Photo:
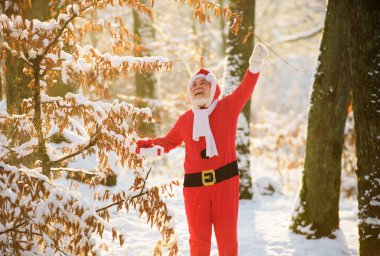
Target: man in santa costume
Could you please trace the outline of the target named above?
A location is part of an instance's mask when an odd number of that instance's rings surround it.
[[[263,59],[268,55],[268,51],[264,45],[258,44],[255,48],[249,61],[249,67],[240,85],[230,95],[218,100],[221,92],[214,74],[206,69],[200,69],[190,80],[188,84],[188,94],[193,108],[180,116],[174,126],[165,137],[137,141],[137,152],[142,148],[149,148],[157,145],[163,147],[166,153],[184,142],[186,154],[184,165],[185,175],[183,193],[190,235],[190,248],[191,256],[206,256],[210,255],[212,228],[213,224],[218,247],[219,255],[238,256],[237,228],[239,195],[239,176],[235,144],[235,140],[238,116],[244,106],[251,96],[258,78]]]

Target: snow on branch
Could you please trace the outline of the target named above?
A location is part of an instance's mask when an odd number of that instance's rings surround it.
[[[48,54],[42,63],[43,68],[48,68],[43,65],[50,65],[50,67],[56,71],[60,71],[62,80],[64,83],[73,82],[83,86],[93,86],[97,88],[98,92],[107,95],[107,86],[103,85],[104,80],[111,80],[119,76],[127,77],[129,72],[132,70],[139,73],[144,72],[153,72],[158,71],[164,68],[167,70],[171,68],[172,64],[168,59],[160,56],[144,57],[122,56],[112,55],[108,53],[103,54],[89,45],[84,46],[76,45],[73,49],[73,54],[69,54],[61,50],[61,51],[55,54]]]
[[[102,236],[104,230],[119,234],[119,241],[122,246],[125,235],[119,232],[100,216],[96,212],[91,204],[83,200],[79,192],[67,190],[50,183],[47,177],[34,170],[29,169],[25,171],[0,162],[0,252],[5,255],[24,255],[28,253],[35,255],[44,255],[58,253],[77,255],[81,254],[100,255],[100,251],[93,236],[95,234]]]
[[[179,186],[179,181],[173,181],[168,184],[146,188],[146,182],[150,173],[151,169],[147,172],[145,179],[140,176],[144,173],[137,171],[135,173],[136,178],[133,185],[129,191],[129,193],[122,191],[111,195],[110,191],[98,192],[93,197],[99,201],[112,197],[112,203],[100,208],[96,210],[102,216],[107,220],[107,209],[114,206],[117,206],[117,210],[122,209],[124,204],[125,209],[129,211],[130,207],[133,207],[140,217],[145,214],[147,218],[147,223],[152,226],[155,225],[160,232],[162,237],[160,241],[158,241],[154,250],[156,255],[161,255],[163,251],[169,251],[171,255],[176,255],[178,252],[178,248],[175,236],[173,216],[168,210],[166,203],[163,201],[163,197],[173,197],[172,190],[172,186]]]
[[[133,143],[136,139],[136,134],[132,126],[127,125],[132,124],[138,120],[152,120],[152,114],[150,108],[137,108],[130,104],[116,100],[112,103],[107,103],[99,101],[95,102],[89,100],[81,94],[67,93],[65,98],[59,97],[50,97],[42,92],[41,99],[44,121],[43,131],[46,139],[50,138],[55,134],[62,134],[69,142],[57,147],[51,147],[48,141],[45,144],[47,154],[50,160],[49,164],[54,166],[68,160],[72,160],[78,155],[82,155],[82,157],[96,153],[99,160],[97,171],[99,175],[107,177],[112,172],[108,162],[108,155],[111,151],[116,153],[122,166],[126,164],[131,168],[132,166],[141,165],[141,159],[133,153]],[[31,120],[18,118],[8,115],[0,119],[1,124],[13,126],[13,130],[18,130],[17,136],[13,137],[13,143],[21,143],[16,147],[5,146],[10,143],[8,141],[0,150],[1,155],[5,155],[11,152],[10,157],[21,158],[38,151],[37,147],[38,143],[36,133]],[[32,99],[23,100],[23,111],[31,114],[34,110]]]
[[[108,204],[104,207],[95,209],[92,205],[83,199],[79,191],[72,191],[51,183],[47,177],[40,174],[40,170],[22,169],[0,163],[0,250],[2,254],[23,254],[30,253],[36,255],[44,255],[58,252],[76,255],[82,254],[91,255],[100,255],[100,250],[97,245],[94,235],[102,236],[105,230],[112,232],[113,238],[118,240],[121,246],[124,242],[124,234],[108,223],[110,216],[109,207],[117,206],[117,211],[124,208],[128,211],[133,208],[137,211],[140,217],[144,214],[151,226],[155,225],[163,236],[154,249],[157,253],[167,250],[174,256],[178,251],[175,237],[173,217],[170,213],[162,197],[173,197],[172,190],[173,185],[178,186],[180,182],[174,181],[169,184],[147,188],[146,183],[149,173],[143,178],[137,173],[134,185],[127,191],[112,193],[107,189],[103,191],[99,191],[94,194],[94,199]]]
[[[65,98],[59,97],[51,97],[45,94],[41,94],[41,99],[44,116],[50,120],[45,122],[44,129],[49,138],[55,133],[61,134],[65,131],[71,136],[80,136],[82,143],[76,145],[72,143],[68,146],[60,148],[64,156],[58,158],[56,152],[51,152],[50,157],[51,163],[57,163],[69,159],[89,149],[88,155],[95,152],[89,148],[96,146],[98,151],[100,162],[99,164],[104,167],[108,165],[108,157],[106,157],[110,151],[114,151],[119,157],[119,162],[123,165],[128,162],[128,166],[133,166],[140,163],[140,159],[136,157],[131,157],[131,152],[130,148],[136,137],[136,133],[133,130],[127,123],[133,123],[138,120],[152,120],[152,114],[150,108],[137,108],[130,104],[116,100],[111,103],[107,103],[99,101],[95,102],[89,100],[81,94],[67,93]],[[31,100],[24,100],[23,104],[23,108],[26,113],[33,111],[33,105]]]
[[[84,18],[86,14],[94,15],[95,11],[103,9],[110,5],[128,6],[135,9],[140,12],[145,13],[152,17],[152,11],[150,7],[137,1],[72,1],[72,4],[67,5],[66,9],[66,13],[62,13],[58,15],[57,19],[51,19],[47,21],[42,21],[35,19],[32,20],[24,19],[19,15],[12,15],[9,17],[4,13],[0,15],[0,35],[10,39],[11,45],[6,42],[2,44],[2,48],[8,50],[12,55],[24,60],[27,65],[32,66],[32,61],[38,63],[54,47],[62,49],[65,43],[69,43],[71,45],[76,41],[75,30],[82,36],[91,27],[98,31],[102,31],[104,27],[104,22],[99,22],[95,25],[92,20],[82,28],[73,26],[73,20],[78,17]],[[113,43],[120,46],[120,38],[132,38],[119,16],[114,19],[120,24],[120,34],[114,34],[113,38],[118,38],[117,42]],[[129,44],[122,44],[125,48],[129,48]]]
[[[277,43],[279,44],[284,43],[291,42],[295,42],[301,40],[307,39],[319,34],[323,31],[324,25],[319,25],[307,31],[300,32],[295,34],[291,35],[284,36],[280,35]]]

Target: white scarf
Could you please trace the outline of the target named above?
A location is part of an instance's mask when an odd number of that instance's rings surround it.
[[[206,141],[206,156],[212,158],[210,157],[216,156],[219,154],[218,153],[216,145],[213,134],[212,133],[209,122],[209,116],[215,108],[218,103],[218,99],[217,99],[206,109],[198,109],[194,107],[193,108],[192,110],[194,114],[193,131],[193,135],[192,137],[194,141],[199,141],[199,137],[204,136]]]

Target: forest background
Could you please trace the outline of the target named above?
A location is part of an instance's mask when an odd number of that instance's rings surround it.
[[[353,61],[343,69],[334,69],[341,63],[349,63],[350,59],[340,59],[333,56],[346,56],[340,49],[355,49],[342,35],[353,32],[342,24],[347,6],[336,1],[304,0],[282,1],[218,1],[216,5],[206,1],[142,1],[126,1],[123,7],[104,1],[104,6],[86,7],[91,1],[60,2],[33,0],[31,10],[28,1],[2,1],[2,10],[8,17],[1,16],[3,47],[1,81],[1,145],[2,205],[1,248],[2,252],[65,253],[98,252],[144,254],[153,247],[153,254],[186,254],[188,237],[179,184],[182,180],[183,146],[160,158],[136,156],[133,152],[134,142],[138,137],[152,137],[166,135],[179,115],[190,108],[186,95],[187,81],[198,68],[207,67],[215,73],[223,92],[227,94],[237,85],[255,43],[261,42],[271,50],[264,64],[251,101],[239,121],[238,139],[239,165],[241,169],[241,226],[249,222],[257,212],[257,219],[252,228],[241,232],[241,254],[249,255],[253,249],[264,255],[299,255],[352,254],[375,255],[380,225],[378,213],[379,202],[378,165],[369,174],[374,183],[366,184],[371,198],[357,204],[358,188],[354,117],[350,90],[334,80],[346,72],[353,72]],[[6,30],[18,22],[7,23],[12,14],[48,22],[39,26],[54,33],[64,32],[63,37],[57,37],[57,48],[51,47],[52,53],[40,64],[37,56],[43,53],[29,49],[37,46],[29,42],[11,43],[15,35]],[[254,244],[266,243],[267,247],[251,247],[249,237],[258,228],[262,233],[272,221],[282,227],[280,238],[254,237]],[[322,147],[307,155],[307,137],[311,141],[316,138],[313,144],[326,146],[325,153],[335,159],[316,154]],[[69,205],[77,219],[70,219],[70,212],[52,218],[55,208]],[[362,227],[360,251],[357,225],[358,209],[372,207],[369,213],[364,209],[359,223]],[[379,134],[373,131],[374,140],[370,140],[370,152],[379,152]],[[144,226],[145,220],[158,230],[147,240],[142,235],[150,226]],[[375,104],[379,104],[379,88],[367,82],[373,92]],[[318,128],[321,122],[327,127],[341,127],[337,134]],[[326,98],[327,113],[318,108],[318,98]],[[333,94],[343,88],[342,98],[324,97],[322,93]],[[323,237],[321,242],[302,244],[305,238],[313,240]],[[376,67],[369,75],[375,82],[379,75]],[[133,55],[142,59],[119,58],[115,55]],[[34,188],[35,197],[29,198],[27,186]],[[259,219],[272,212],[278,222],[272,219]],[[343,111],[327,108],[337,102]],[[276,233],[276,226],[269,226],[268,235]],[[318,117],[318,113],[331,118],[330,123]],[[308,171],[313,168],[327,170],[323,173]],[[314,210],[325,204],[324,214]],[[115,237],[125,248],[115,247]],[[85,65],[98,62],[99,69]],[[341,227],[346,229],[341,234],[339,230],[339,210]],[[68,32],[61,25],[69,21]],[[324,193],[335,200],[325,201]],[[48,20],[53,17],[58,21],[55,25]],[[331,31],[343,33],[335,38]],[[374,64],[378,63],[379,55],[374,55]],[[71,22],[69,16],[81,16]],[[33,30],[29,37],[42,32]],[[372,227],[371,236],[364,232]],[[245,17],[239,24],[239,13]],[[42,45],[48,45],[39,34]],[[66,234],[59,233],[68,230],[76,232]],[[335,139],[342,144],[329,144]],[[41,87],[41,93],[36,93],[36,87]],[[327,165],[319,168],[318,161]],[[360,5],[356,2],[352,5],[359,9]],[[41,80],[32,74],[41,74]],[[68,17],[57,14],[66,12]],[[379,45],[375,38],[372,45]],[[46,32],[46,38],[54,43]],[[240,31],[235,35],[237,24]],[[21,206],[25,199],[26,209]],[[72,206],[79,204],[81,210]]]

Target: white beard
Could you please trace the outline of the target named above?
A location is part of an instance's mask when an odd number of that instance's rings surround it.
[[[196,106],[200,108],[203,107],[207,107],[206,104],[207,104],[209,99],[205,97],[201,97],[203,98],[196,98],[195,100],[194,98],[192,102],[194,106]]]

